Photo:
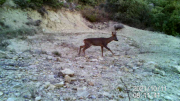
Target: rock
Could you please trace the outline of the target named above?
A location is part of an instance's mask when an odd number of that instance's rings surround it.
[[[53,58],[53,56],[47,56],[46,59],[48,60],[52,60]]]
[[[50,80],[54,80],[54,78],[55,80],[54,75],[48,75],[48,77]]]
[[[97,59],[91,59],[90,62],[97,62],[99,60]]]
[[[89,80],[88,85],[93,86],[94,86],[94,83],[90,81]]]
[[[51,83],[49,82],[45,82],[44,87],[45,89],[49,87]]]
[[[47,10],[43,7],[39,8],[37,11],[42,15],[40,16],[44,16],[44,14],[48,14]]]
[[[148,96],[147,95],[148,99],[152,100],[153,98],[153,96],[149,95]]]
[[[55,86],[51,84],[50,84],[48,88],[48,90],[53,90],[57,87]]]
[[[135,67],[137,66],[133,67],[133,70],[135,70],[139,68],[140,67]]]
[[[162,75],[163,77],[165,74],[165,72],[156,68],[153,70],[153,73]]]
[[[88,27],[92,29],[93,27],[93,25],[88,25]]]
[[[64,78],[65,82],[70,83],[71,81],[71,77],[67,75],[66,74]]]
[[[17,97],[18,97],[22,94],[20,93],[15,93],[14,95]]]
[[[64,82],[62,80],[62,82],[55,84],[56,88],[60,88],[64,86]]]
[[[42,99],[41,96],[39,96],[35,98],[35,101],[40,101]]]
[[[73,71],[69,69],[63,69],[65,70],[61,70],[62,74],[65,76],[66,75],[73,76],[74,75],[74,71]]]
[[[3,94],[3,92],[0,92],[0,96],[4,95]]]
[[[96,99],[96,96],[95,95],[91,95],[90,98],[95,99]]]
[[[42,21],[40,20],[33,21],[31,20],[28,22],[26,22],[26,26],[27,25],[39,26],[40,25]]]
[[[81,87],[83,88],[77,88],[77,96],[81,98],[85,97],[85,98],[89,96],[89,94],[87,90],[86,91],[86,87]]]
[[[174,65],[170,67],[172,68],[172,70],[177,73],[180,73],[180,66]]]
[[[169,101],[176,101],[170,96],[165,96],[164,98]]]
[[[157,65],[155,62],[151,61],[146,63],[143,65],[145,71],[150,72],[152,72],[155,68]]]
[[[6,52],[0,51],[0,58],[10,58],[10,57]]]
[[[15,98],[9,98],[5,101],[15,101],[17,99]]]
[[[112,95],[107,92],[103,92],[102,95],[108,97],[112,97],[110,96]]]
[[[114,29],[117,30],[124,28],[124,25],[122,24],[114,24]]]

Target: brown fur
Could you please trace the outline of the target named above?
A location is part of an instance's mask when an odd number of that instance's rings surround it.
[[[111,49],[107,47],[107,44],[114,40],[117,41],[118,41],[117,37],[116,36],[116,32],[112,32],[112,36],[108,38],[92,38],[84,39],[84,45],[82,46],[80,46],[79,54],[80,56],[81,50],[83,47],[84,56],[85,54],[85,50],[89,48],[89,47],[93,45],[96,46],[101,46],[102,55],[103,57],[103,47],[105,47],[107,49],[114,55],[114,53],[110,50]]]

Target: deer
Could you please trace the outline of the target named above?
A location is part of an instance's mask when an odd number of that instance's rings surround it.
[[[114,40],[114,41],[118,41],[117,37],[116,36],[116,32],[112,32],[112,36],[108,38],[102,38],[104,37],[98,38],[89,38],[82,40],[84,41],[84,45],[80,46],[79,55],[80,57],[81,50],[83,47],[84,57],[85,55],[85,50],[92,46],[92,45],[95,46],[101,46],[102,56],[103,58],[103,49],[104,47],[108,50],[114,55],[114,54],[111,50],[111,49],[107,47],[108,43],[109,43]]]

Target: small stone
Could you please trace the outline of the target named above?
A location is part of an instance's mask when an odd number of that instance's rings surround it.
[[[90,96],[89,95],[88,91],[85,89],[88,87],[84,87],[80,88],[77,88],[77,96],[81,98],[86,97]]]
[[[44,87],[45,89],[49,87],[51,83],[49,82],[45,82]]]
[[[46,59],[48,60],[52,60],[53,58],[53,56],[47,56]]]
[[[40,101],[42,99],[41,96],[39,96],[35,98],[35,101]]]
[[[97,59],[91,59],[90,62],[97,62],[99,60]]]
[[[150,95],[146,96],[148,97],[148,99],[152,100],[154,98]]]
[[[112,95],[107,92],[104,92],[101,94],[107,97],[110,97]]]
[[[0,96],[4,95],[3,94],[3,92],[0,92]]]
[[[103,65],[102,69],[108,69],[108,67],[104,66]]]
[[[5,101],[15,101],[17,99],[13,98],[9,98]]]
[[[48,88],[48,90],[54,90],[56,86],[55,86],[51,84],[50,85]]]
[[[91,95],[91,97],[89,98],[96,99],[96,96],[95,95]]]
[[[135,70],[139,68],[140,67],[133,67],[133,70]]]
[[[179,73],[180,73],[180,66],[179,66],[174,65],[170,67],[172,68],[174,72]]]
[[[0,58],[9,58],[8,54],[2,51],[0,51]]]
[[[156,68],[153,70],[153,73],[162,75],[163,77],[165,74],[165,72]]]
[[[71,81],[71,77],[67,75],[65,75],[65,79],[64,77],[65,82],[70,83]]]
[[[54,75],[48,75],[48,77],[50,80],[54,80],[54,78],[55,80]]]
[[[64,86],[64,82],[62,80],[62,82],[55,84],[56,88],[60,88]]]
[[[69,69],[65,69],[60,71],[63,73],[61,74],[66,75],[73,76],[74,75],[74,71],[73,71]]]
[[[13,94],[17,97],[18,97],[22,94],[18,93]]]
[[[94,83],[90,81],[89,80],[88,85],[93,86],[94,86]]]
[[[28,99],[29,99],[31,98],[31,94],[27,94],[29,95],[24,95],[23,98]]]
[[[172,97],[170,96],[165,96],[164,98],[169,101],[174,101]]]
[[[80,66],[80,68],[84,68],[84,66]]]

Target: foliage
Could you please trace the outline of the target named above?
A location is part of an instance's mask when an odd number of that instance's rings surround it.
[[[79,2],[80,3],[86,5],[95,6],[103,2],[105,2],[105,0],[78,0]]]
[[[31,5],[35,5],[37,7],[41,7],[43,5],[48,5],[54,8],[61,8],[63,4],[62,2],[59,2],[59,0],[14,0],[14,2],[20,6],[22,8],[26,8],[30,6]]]
[[[153,19],[152,17],[152,19],[153,27],[157,30],[165,32],[167,34],[171,35],[176,36],[180,35],[180,29],[179,31],[180,27],[180,7],[178,3],[179,2],[173,1],[165,0],[167,1],[162,2],[162,4],[158,3],[155,4],[159,6],[155,6],[152,10]]]
[[[22,7],[20,8],[24,8],[28,7],[28,6],[30,2],[30,0],[14,0],[15,3],[19,5],[18,6]]]
[[[117,21],[121,21],[122,22],[130,25],[133,26],[140,28],[143,28],[150,25],[149,20],[149,19],[151,15],[149,12],[150,11],[150,7],[148,6],[146,2],[142,2],[142,0],[125,0],[127,1],[121,0],[107,0],[108,2],[105,8],[107,12],[113,13],[112,19]]]
[[[96,9],[90,6],[85,6],[83,10],[82,9],[82,13],[83,17],[87,19],[88,21],[93,22],[100,22],[108,20],[109,16],[108,15],[105,11],[98,9],[99,8]]]
[[[166,34],[173,35],[175,36],[180,35],[180,4],[179,6],[180,1],[174,0],[107,0],[107,2],[105,6],[105,10],[113,15],[112,18],[114,20],[122,22],[135,27],[144,29],[145,28],[150,27],[156,30],[165,32]]]
[[[0,5],[4,4],[6,0],[0,0]]]

